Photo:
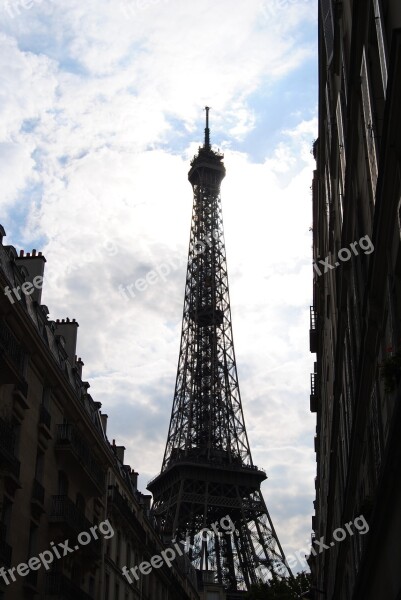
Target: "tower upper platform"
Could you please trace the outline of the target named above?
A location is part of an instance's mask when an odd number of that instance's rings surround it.
[[[206,122],[204,143],[203,147],[199,147],[198,154],[192,160],[190,164],[191,168],[188,174],[188,179],[193,186],[202,184],[207,185],[214,185],[219,186],[226,173],[226,170],[223,161],[224,155],[211,149],[210,140],[209,117],[209,107],[205,107],[206,113]]]

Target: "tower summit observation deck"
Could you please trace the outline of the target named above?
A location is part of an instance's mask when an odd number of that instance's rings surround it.
[[[243,414],[234,350],[220,191],[220,186],[226,172],[222,155],[212,149],[210,142],[209,107],[206,107],[206,123],[204,143],[192,161],[188,177],[193,189],[193,204],[180,350],[171,418],[161,473],[147,485],[154,498],[153,511],[164,539],[189,540],[191,548],[187,554],[196,569],[214,572],[215,579],[229,591],[246,590],[252,583],[291,574],[260,490],[261,483],[267,478],[265,472],[253,465]],[[218,531],[210,526],[228,515],[234,531]]]

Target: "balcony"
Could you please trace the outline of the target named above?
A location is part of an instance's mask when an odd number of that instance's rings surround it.
[[[15,440],[15,436],[11,426],[7,422],[0,418],[0,461],[3,463],[12,463],[15,459],[14,452]]]
[[[313,306],[310,306],[310,329],[309,333],[310,343],[310,353],[317,353],[318,337],[317,321],[318,322],[317,312]]]
[[[45,596],[44,595],[45,600],[93,600],[92,596],[81,590],[79,586],[74,583],[63,574],[54,572],[46,573]]]
[[[59,525],[62,533],[76,538],[81,532],[86,532],[90,534],[90,529],[92,524],[78,508],[68,496],[62,495],[52,496],[51,510],[50,511],[49,522],[55,526]],[[101,554],[101,547],[102,539],[94,539],[87,545],[79,546],[80,557],[86,559],[99,559]]]
[[[76,536],[83,531],[89,531],[91,524],[85,516],[77,507],[67,495],[58,495],[56,496],[52,496],[52,501],[49,521],[52,523],[59,523],[68,528],[69,532]]]
[[[11,565],[11,561],[12,549],[10,545],[6,543],[6,528],[4,524],[0,522],[0,565],[9,568]]]
[[[24,363],[24,352],[23,352],[20,344],[13,334],[10,328],[4,320],[0,320],[0,383],[14,383],[23,382],[22,371]]]
[[[62,452],[67,463],[70,462],[70,465],[75,471],[77,466],[81,469],[85,484],[90,483],[92,484],[94,495],[102,495],[104,491],[105,477],[102,469],[95,459],[89,447],[81,435],[73,425],[69,424],[57,426],[57,449]]]
[[[36,571],[30,571],[24,578],[23,583],[24,587],[34,591],[37,589],[38,572]]]
[[[135,532],[141,542],[146,543],[146,533],[142,526],[139,522],[136,515],[129,506],[128,502],[123,497],[115,486],[109,488],[108,503],[109,510],[114,512],[118,511],[121,515]]]
[[[5,474],[7,491],[12,495],[19,486],[20,464],[14,454],[15,436],[11,426],[0,417],[0,466],[5,470]]]
[[[318,377],[316,373],[312,373],[310,377],[311,377],[311,384],[310,405],[310,410],[313,414],[317,412],[318,404],[317,387],[318,381]]]

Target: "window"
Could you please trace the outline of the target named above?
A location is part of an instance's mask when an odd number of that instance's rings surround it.
[[[333,57],[334,37],[334,24],[333,15],[332,0],[320,0],[321,14],[325,43],[326,47],[327,62],[328,66],[331,62]]]
[[[81,513],[84,514],[85,514],[85,500],[82,494],[78,493],[76,497],[76,506]]]
[[[116,538],[116,561],[115,561],[117,566],[120,566],[120,562],[121,544],[121,534],[118,530]]]
[[[38,528],[35,524],[31,524],[30,529],[28,547],[28,559],[33,556],[37,554],[38,547],[37,546],[37,540]]]
[[[38,482],[42,482],[43,480],[43,472],[44,460],[44,456],[43,452],[39,451],[38,450],[37,454],[35,470],[35,478]]]
[[[68,496],[68,489],[69,487],[68,478],[64,471],[59,471],[58,474],[58,494]]]
[[[373,120],[373,110],[371,100],[371,95],[366,52],[364,47],[362,56],[361,73],[361,82],[362,104],[366,143],[366,147],[370,174],[373,198],[373,202],[375,200],[378,172],[376,148],[375,130]]]
[[[346,56],[344,44],[344,39],[342,39],[341,46],[341,58],[342,56],[341,65],[341,89],[344,96],[344,100],[346,106],[348,102],[348,82],[347,73]]]
[[[387,55],[385,38],[383,28],[383,17],[381,4],[381,0],[373,0],[374,11],[374,15],[376,27],[378,45],[380,64],[383,86],[384,96],[386,96],[387,84],[388,77],[387,62]]]
[[[105,578],[105,600],[109,600],[110,579],[110,576],[107,572]]]

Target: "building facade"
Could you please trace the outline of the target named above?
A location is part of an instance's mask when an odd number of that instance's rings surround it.
[[[326,546],[313,543],[310,561],[316,599],[339,600],[374,599],[401,600],[401,480],[400,475],[401,449],[401,278],[401,3],[397,0],[319,0],[319,134],[314,146],[316,165],[313,182],[313,239],[314,277],[310,332],[310,350],[316,353],[315,369],[311,377],[311,410],[317,417],[315,445],[317,466],[315,512],[312,519],[313,539]]]
[[[107,416],[100,411],[101,405],[90,396],[88,383],[82,379],[83,362],[76,355],[78,323],[74,320],[49,320],[47,307],[41,304],[45,259],[40,253],[17,253],[14,247],[3,245],[4,230],[0,225],[0,599],[5,600],[90,600],[198,600],[196,576],[183,557],[170,566],[165,563],[133,577],[123,575],[123,566],[128,570],[162,553],[165,549],[154,528],[150,508],[150,497],[137,491],[137,473],[124,463],[124,448],[107,440]]]

